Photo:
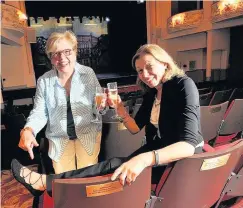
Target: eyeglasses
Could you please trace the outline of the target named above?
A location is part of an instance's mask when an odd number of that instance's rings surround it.
[[[71,49],[64,49],[64,50],[53,53],[50,53],[50,54],[51,59],[54,58],[60,57],[62,53],[63,54],[66,56],[70,56],[73,50]]]

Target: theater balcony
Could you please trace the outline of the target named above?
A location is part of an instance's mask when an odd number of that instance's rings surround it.
[[[1,4],[2,10],[2,20],[1,39],[2,43],[9,45],[17,46],[21,46],[20,38],[22,38],[24,36],[25,32],[25,28],[27,27],[26,20],[27,18],[25,14],[21,11],[13,6],[5,4]]]
[[[243,15],[243,2],[241,1],[236,0],[232,1],[223,1],[215,2],[211,7],[212,22],[214,23],[239,17]]]
[[[168,18],[167,25],[168,33],[171,33],[187,29],[194,28],[199,26],[203,18],[203,13],[204,13],[203,9],[199,10],[194,10],[181,13],[174,15]]]

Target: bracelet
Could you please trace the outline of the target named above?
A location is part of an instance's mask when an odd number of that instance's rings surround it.
[[[159,155],[157,151],[155,150],[153,150],[153,151],[155,158],[155,162],[154,167],[158,166],[159,164]]]
[[[129,118],[130,117],[128,113],[126,112],[128,111],[125,111],[123,116],[118,116],[118,120],[121,122],[125,122],[126,123],[127,122],[127,118]]]
[[[118,115],[118,120],[122,123],[127,123],[130,117],[131,116],[127,115],[123,117],[119,116]]]

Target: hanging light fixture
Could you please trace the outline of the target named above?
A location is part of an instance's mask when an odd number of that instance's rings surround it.
[[[18,17],[19,15],[19,20],[22,21],[27,20],[28,19],[26,15],[26,13],[25,15],[22,11],[18,10],[17,13]]]

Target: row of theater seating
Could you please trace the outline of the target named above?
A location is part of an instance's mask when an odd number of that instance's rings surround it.
[[[237,136],[237,134],[243,131],[243,99],[234,99],[229,106],[229,101],[217,105],[205,106],[200,106],[201,116],[201,125],[202,135],[206,144],[209,142],[212,146],[218,146],[227,143]],[[125,128],[123,124],[115,120],[111,119],[115,112],[111,108],[103,117],[103,137],[102,139],[105,143],[103,149],[105,155],[107,155],[101,159],[108,159],[117,156],[127,156],[142,145],[146,141],[142,140],[145,135],[144,128],[140,133],[135,135],[131,135],[127,129]],[[126,106],[127,110],[130,108]]]
[[[219,105],[207,106],[201,106],[202,118],[202,133],[205,140],[204,152],[168,165],[158,184],[150,184],[151,171],[150,167],[144,171],[131,186],[120,187],[117,183],[113,183],[109,180],[110,175],[94,177],[82,179],[63,179],[54,181],[53,186],[53,198],[50,198],[46,193],[41,204],[42,207],[70,207],[74,208],[79,207],[103,207],[108,208],[112,207],[121,208],[140,208],[144,207],[151,208],[184,208],[219,207],[222,201],[228,200],[233,197],[243,196],[243,141],[239,136],[243,129],[243,99],[235,99],[228,108],[228,101]],[[111,119],[114,114],[114,110],[109,110],[103,117],[104,127],[103,131],[101,152],[103,159],[107,159],[117,156],[126,156],[142,145],[143,130],[139,135],[131,135],[125,127],[119,122]],[[224,145],[217,143],[211,146],[206,143],[211,139],[224,141]],[[243,203],[242,198],[238,198],[238,204]],[[93,187],[91,192],[86,191]],[[152,188],[154,194],[150,194]],[[236,207],[241,205],[235,205]]]
[[[212,134],[212,128],[217,129],[221,123],[222,119],[222,116],[227,107],[227,103],[223,103],[225,104],[215,106],[212,108],[206,108],[206,106],[201,106],[201,124],[203,128],[202,129],[203,132],[208,132],[209,136],[204,137],[208,140],[212,139],[214,134]],[[6,115],[2,120],[10,131],[12,133],[16,132],[16,135],[10,135],[12,137],[19,137],[18,133],[25,123],[25,118],[21,115],[20,114],[21,110],[25,109],[24,110],[25,117],[27,117],[30,110],[29,106],[18,106],[14,109],[16,114],[12,115]],[[125,106],[127,106],[128,110],[132,115],[134,117],[136,114],[142,102],[141,91],[135,91],[136,89],[134,91],[130,92],[119,92],[125,97],[126,95],[128,99],[124,102]],[[232,95],[230,101],[234,98],[236,98],[243,97],[242,94],[242,89],[236,89],[230,94]],[[109,111],[103,118],[104,121],[109,120]],[[216,95],[219,94],[223,91],[217,91],[213,94]],[[15,138],[17,139],[11,141],[15,141],[16,145],[19,138]],[[216,121],[212,123],[214,124],[209,123],[208,120],[212,121]],[[220,96],[213,96],[216,98],[220,98]],[[208,88],[202,90],[208,90],[212,90]],[[240,108],[240,105],[238,105],[238,108]],[[110,110],[111,114],[113,110]],[[211,135],[209,134],[211,131]],[[228,104],[230,103],[229,101]]]
[[[110,182],[110,175],[79,179],[63,179],[55,180],[53,184],[53,196],[54,202],[44,194],[44,199],[45,207],[53,207],[71,208],[84,207],[125,208],[164,208],[187,208],[218,207],[224,198],[235,196],[242,193],[242,179],[243,169],[239,167],[240,156],[243,154],[243,141],[239,140],[227,147],[223,147],[212,152],[205,152],[177,162],[167,166],[166,170],[162,176],[160,182],[156,186],[154,190],[156,194],[152,195],[150,191],[151,187],[150,181],[151,175],[151,168],[146,168],[131,186],[120,187],[119,184]]]
[[[220,202],[230,197],[239,196],[243,196],[243,156],[243,142],[239,139],[235,141],[235,137],[239,132],[243,130],[243,100],[236,100],[229,105],[229,101],[218,105],[206,106],[201,106],[202,118],[202,132],[206,143],[212,139],[214,146],[206,145],[204,146],[205,153],[199,154],[189,158],[168,165],[165,172],[161,177],[160,183],[156,185],[151,185],[155,195],[151,195],[151,187],[150,178],[151,170],[149,169],[143,172],[131,186],[119,187],[117,184],[111,185],[108,176],[85,179],[61,180],[53,182],[54,190],[53,198],[49,198],[45,193],[44,199],[40,201],[39,207],[68,207],[72,208],[79,207],[125,207],[129,208],[152,207],[160,208],[158,207],[189,208],[219,206]],[[136,135],[131,135],[125,127],[118,121],[110,120],[115,111],[111,109],[103,116],[103,129],[102,144],[100,158],[102,160],[117,156],[126,156],[128,155],[143,144],[144,131]],[[133,107],[141,103],[141,92],[124,92],[125,101],[132,99],[135,104]],[[87,186],[98,185],[93,187],[95,193],[101,192],[105,196],[87,197]],[[15,121],[23,119],[23,116],[15,115]],[[105,186],[103,189],[94,189]],[[42,152],[42,157],[47,154]],[[228,143],[225,145],[219,145],[223,143]],[[46,146],[42,147],[47,150]],[[111,194],[107,193],[115,192]]]
[[[197,70],[192,70],[186,71],[186,75],[192,79],[196,84],[204,83],[206,80],[206,70],[204,69],[195,69]],[[227,77],[227,70],[225,69],[213,69],[211,73],[211,81],[216,82],[221,81],[225,81]]]
[[[242,99],[243,97],[243,88],[239,88],[224,90],[216,91],[214,92],[212,88],[201,88],[203,89],[199,89],[199,93],[200,103],[201,106],[214,105],[222,103],[226,101],[229,101],[230,104],[232,100],[237,99]]]
[[[30,165],[35,163],[39,163],[39,159],[38,154],[33,161],[26,157],[26,153],[19,148],[18,149],[19,135],[20,131],[24,126],[27,118],[29,114],[33,107],[33,97],[29,98],[25,97],[26,98],[17,97],[16,99],[7,101],[7,99],[1,107],[1,118],[2,136],[1,134],[2,145],[5,148],[2,148],[2,169],[10,169],[10,163],[12,158],[22,158],[22,162],[26,165]],[[123,100],[129,99],[132,97],[141,97],[141,92],[140,88],[136,85],[129,85],[125,86],[119,86],[118,90]],[[38,141],[45,136],[45,128],[37,136]],[[9,149],[13,150],[10,153]]]
[[[208,106],[220,104],[226,102],[227,100],[229,105],[234,99],[243,99],[243,88],[238,88],[226,90],[216,91],[214,92],[212,88],[201,88],[203,89],[198,89],[199,91],[200,102],[200,106]],[[131,96],[126,100],[124,101],[124,105],[127,106],[129,106],[129,111],[132,115],[134,117],[139,109],[141,105],[142,101],[142,95],[138,96]]]

